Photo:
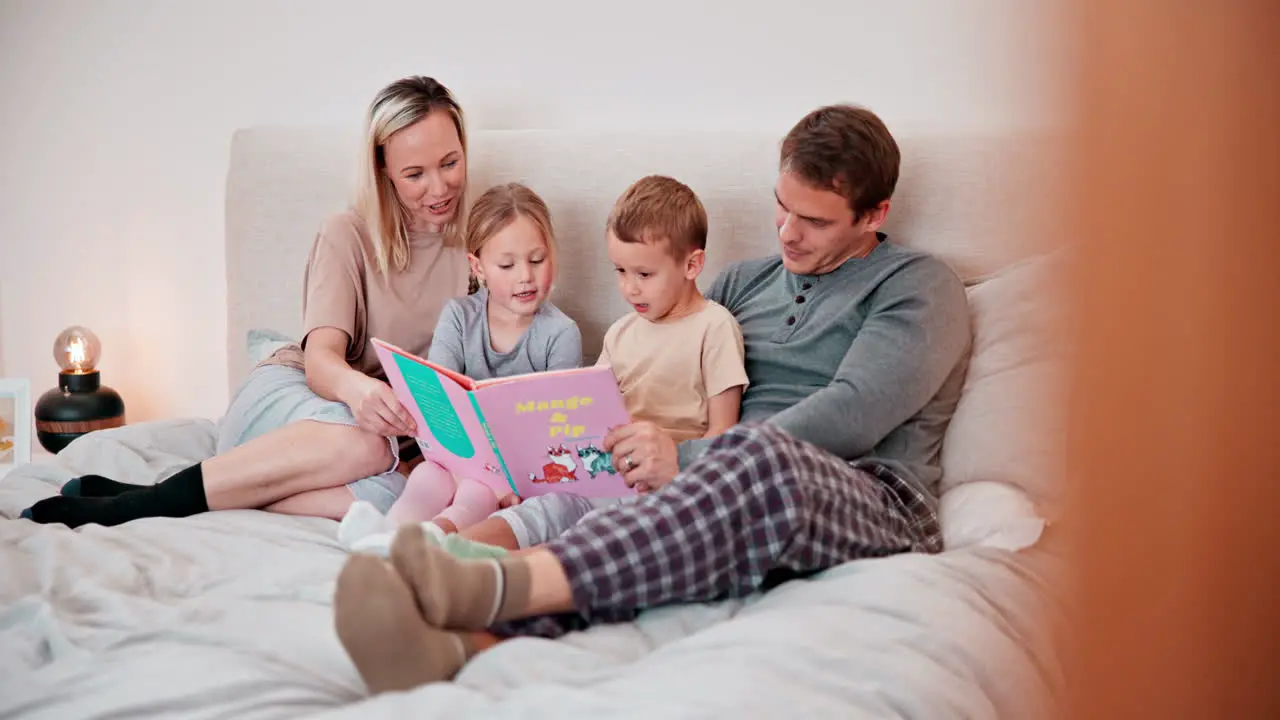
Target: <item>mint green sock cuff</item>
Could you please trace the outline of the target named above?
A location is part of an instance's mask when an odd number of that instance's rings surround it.
[[[466,539],[456,534],[450,534],[439,544],[445,551],[458,558],[468,560],[491,559],[499,559],[508,555],[508,551],[501,547]]]

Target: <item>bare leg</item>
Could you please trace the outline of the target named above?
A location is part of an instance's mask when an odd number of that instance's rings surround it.
[[[356,498],[350,490],[344,486],[330,488],[308,491],[279,500],[262,509],[271,512],[290,515],[322,517],[341,521]]]
[[[498,636],[486,631],[463,633],[468,636],[477,654],[493,647],[507,639]]]
[[[459,533],[465,539],[496,546],[513,551],[520,550],[519,543],[509,523],[499,517],[490,517],[470,527]]]
[[[302,420],[285,426],[216,456],[183,469],[160,482],[109,497],[77,497],[61,495],[43,500],[24,511],[22,515],[40,523],[56,523],[74,527],[92,523],[110,527],[146,517],[183,517],[215,510],[264,508],[291,497],[319,490],[338,489],[352,481],[384,472],[394,463],[389,441],[355,427]],[[286,511],[332,516],[351,504],[349,497],[327,492],[278,506]]]
[[[518,506],[512,506],[499,513],[490,512],[486,517],[462,528],[460,534],[464,539],[514,551],[538,546],[550,539],[561,536],[594,512],[617,503],[617,501],[587,498],[566,494],[550,494],[526,500]]]
[[[386,439],[366,432],[356,427],[311,421],[303,421],[290,424],[202,462],[205,493],[210,510],[262,508],[310,491],[337,488],[355,480],[384,472],[391,466],[392,460]],[[325,499],[325,508],[332,510],[332,499]]]
[[[510,619],[570,612],[575,609],[573,601],[572,590],[565,570],[559,559],[551,552],[544,548],[531,548],[530,552],[520,557],[519,561],[526,563],[530,572],[530,580],[528,605],[520,613],[512,615]]]

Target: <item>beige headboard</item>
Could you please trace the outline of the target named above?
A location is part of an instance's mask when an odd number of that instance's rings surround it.
[[[627,309],[616,290],[603,242],[603,224],[614,199],[633,181],[651,172],[671,175],[690,185],[700,196],[711,218],[705,286],[726,263],[775,252],[772,188],[776,175],[779,136],[754,134],[588,134],[565,131],[482,131],[472,133],[469,164],[473,195],[498,182],[521,181],[543,196],[552,210],[562,259],[552,300],[582,326],[586,357],[594,358],[606,327]],[[269,329],[296,338],[301,320],[302,279],[306,256],[323,217],[347,206],[358,135],[340,129],[260,127],[238,131],[233,138],[226,196],[229,381],[233,392],[251,368],[245,340],[250,329]],[[971,137],[898,137],[905,161],[888,228],[895,241],[938,253],[970,282],[1047,247],[1048,238],[1028,237],[1026,220],[1052,192],[1039,146],[1023,138]]]

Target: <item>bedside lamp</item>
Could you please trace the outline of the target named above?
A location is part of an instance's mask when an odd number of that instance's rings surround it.
[[[73,326],[62,331],[54,342],[54,356],[60,368],[58,388],[49,390],[40,397],[34,408],[35,425],[39,442],[48,452],[57,453],[75,439],[94,430],[118,427],[124,424],[124,402],[117,392],[100,384],[100,372],[95,368],[101,355],[101,343],[95,334],[87,328]]]

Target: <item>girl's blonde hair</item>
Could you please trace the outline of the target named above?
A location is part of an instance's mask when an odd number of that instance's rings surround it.
[[[466,225],[465,238],[467,252],[478,257],[481,250],[488,241],[508,226],[518,217],[527,218],[539,230],[548,248],[548,259],[551,263],[553,274],[555,269],[556,245],[553,225],[548,207],[540,196],[523,184],[512,182],[490,188],[473,203]],[[476,280],[472,278],[472,292],[476,286]]]
[[[367,113],[365,138],[360,165],[360,178],[355,200],[356,211],[365,222],[372,236],[378,268],[385,278],[393,271],[403,271],[409,264],[409,244],[408,233],[410,214],[400,201],[390,178],[385,171],[385,146],[392,135],[437,111],[448,113],[457,131],[465,159],[467,144],[462,110],[448,88],[432,78],[423,76],[410,76],[392,83],[378,92]],[[466,191],[465,185],[458,199],[455,219],[444,228],[445,244],[460,245],[465,229]]]

